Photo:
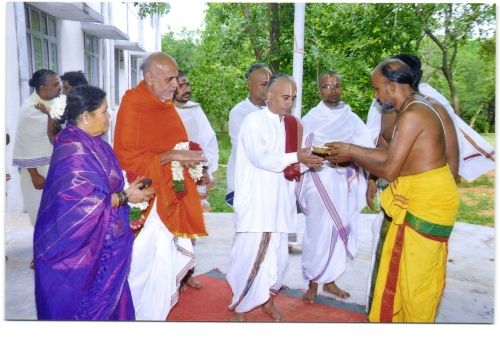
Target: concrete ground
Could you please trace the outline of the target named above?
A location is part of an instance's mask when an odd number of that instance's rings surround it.
[[[495,245],[495,237],[494,228],[461,223],[456,223],[449,242],[448,272],[445,291],[437,318],[438,323],[494,323]],[[19,215],[6,215],[5,224],[6,264],[5,275],[5,320],[36,320],[33,289],[33,271],[29,267],[32,256],[32,240],[33,230],[26,214]],[[196,251],[198,259],[195,274],[201,274],[217,267],[225,274],[227,269],[234,230],[232,222],[232,214],[220,213],[207,213],[206,220],[209,236],[197,240]],[[362,215],[359,234],[359,253],[349,264],[347,270],[336,283],[351,293],[349,302],[366,305],[366,292],[372,242],[371,225],[374,215]],[[296,289],[304,289],[307,285],[301,274],[300,244],[294,246],[290,259],[285,282],[288,287]],[[302,216],[299,228],[298,241],[300,243],[304,226],[304,220]]]

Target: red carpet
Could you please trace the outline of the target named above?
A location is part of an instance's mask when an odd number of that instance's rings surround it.
[[[232,298],[232,294],[223,274],[214,270],[195,277],[204,284],[201,289],[189,288],[185,291],[181,292],[179,300],[168,316],[167,320],[182,322],[186,321],[199,322],[220,322],[229,321],[233,314],[228,308]],[[306,304],[301,300],[302,292],[298,290],[285,290],[276,297],[275,304],[284,316],[286,322],[311,322],[315,323],[322,322],[364,322],[365,316],[363,306],[355,304],[343,303],[332,298],[319,295],[315,304]],[[247,314],[247,320],[254,322],[268,322],[272,319],[262,312],[259,307]]]

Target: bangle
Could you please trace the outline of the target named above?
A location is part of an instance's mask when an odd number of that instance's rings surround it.
[[[117,207],[120,207],[122,204],[122,197],[120,192],[117,192],[116,194],[118,198],[118,203]]]
[[[119,201],[118,204],[118,206],[120,206],[124,205],[128,203],[128,196],[126,192],[127,191],[120,191],[122,192],[117,192],[117,196]]]
[[[126,191],[124,191],[126,190],[122,191],[123,200],[124,200],[123,204],[127,204],[128,202],[128,195]]]

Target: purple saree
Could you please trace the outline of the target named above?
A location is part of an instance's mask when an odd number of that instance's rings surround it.
[[[59,133],[55,142],[49,170],[45,184],[34,233],[35,285],[35,295],[38,318],[44,320],[135,320],[131,295],[127,279],[130,267],[132,247],[134,236],[128,221],[129,207],[111,208],[111,194],[122,190],[124,183],[122,173],[111,147],[99,137],[93,137],[75,126],[69,125]]]

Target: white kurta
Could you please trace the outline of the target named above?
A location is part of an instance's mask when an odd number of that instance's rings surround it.
[[[47,134],[47,115],[34,107],[38,103],[43,103],[49,110],[52,105],[52,101],[46,101],[41,99],[35,90],[32,95],[24,102],[20,110],[14,146],[13,157],[13,165],[20,168],[22,194],[25,208],[30,218],[31,224],[35,224],[42,193],[42,190],[38,190],[33,187],[30,174],[28,173],[27,168],[36,168],[40,175],[46,177],[51,157],[53,147]]]
[[[434,99],[443,105],[454,122],[457,134],[459,146],[459,175],[468,181],[472,181],[489,171],[495,168],[495,162],[482,153],[490,154],[493,159],[495,156],[495,152],[492,146],[479,134],[468,125],[456,114],[446,98],[430,85],[422,82],[419,86],[419,91],[422,95],[430,97]],[[381,125],[381,107],[374,99],[369,110],[366,124],[375,140],[379,136]],[[476,145],[472,144],[469,137]]]
[[[177,110],[186,129],[189,140],[190,140],[199,144],[203,150],[204,155],[207,159],[208,171],[212,179],[212,174],[218,169],[219,153],[216,135],[206,115],[199,104],[194,102],[189,101],[182,107],[176,107]]]
[[[213,174],[218,168],[219,154],[218,144],[215,133],[206,115],[199,104],[191,101],[189,101],[182,107],[176,107],[176,109],[179,114],[187,132],[189,140],[198,143],[203,150],[203,154],[207,159],[208,173],[211,181],[214,181]],[[210,206],[208,199],[209,188],[205,185],[198,184],[197,189],[200,195],[202,206],[205,210],[209,210]]]
[[[297,162],[297,153],[285,153],[285,128],[284,123],[277,114],[271,113],[268,108],[250,113],[245,119],[239,134],[236,160],[234,214],[234,221],[236,233],[230,257],[230,263],[227,274],[227,279],[233,293],[231,308],[237,312],[247,312],[257,306],[266,303],[272,292],[278,292],[282,284],[288,260],[288,232],[295,232],[297,212],[294,191],[295,183],[285,179],[283,171],[288,165]],[[264,245],[263,238],[270,236],[268,243]]]
[[[133,301],[137,320],[152,320],[165,321],[171,309],[178,302],[180,283],[188,271],[193,268],[196,262],[191,240],[187,238],[174,238],[173,234],[165,227],[156,210],[156,201],[143,227],[134,241],[132,255],[131,267],[128,279]]]
[[[285,153],[285,129],[284,122],[278,115],[271,112],[266,108],[249,114],[243,123],[239,134],[235,170],[234,222],[237,232],[295,232],[297,217],[294,189],[294,183],[285,179],[283,171],[288,165],[297,162],[297,153]]]
[[[365,205],[366,179],[364,171],[353,164],[344,168],[338,168],[326,163],[322,168],[306,171],[297,187],[299,201],[306,217],[306,226],[302,246],[302,265],[304,278],[319,283],[328,283],[336,280],[346,270],[347,258],[356,256],[357,251],[357,229],[361,210]],[[374,147],[369,131],[359,117],[351,111],[350,107],[341,102],[334,110],[329,108],[321,102],[302,118],[304,130],[304,146],[321,145],[333,141],[347,142],[366,147]]]
[[[227,163],[226,180],[227,187],[226,194],[234,193],[234,184],[235,162],[237,152],[239,131],[244,120],[247,115],[252,112],[263,108],[252,103],[249,98],[245,99],[234,106],[231,110],[229,114],[229,133],[231,145],[232,146],[230,155]]]

